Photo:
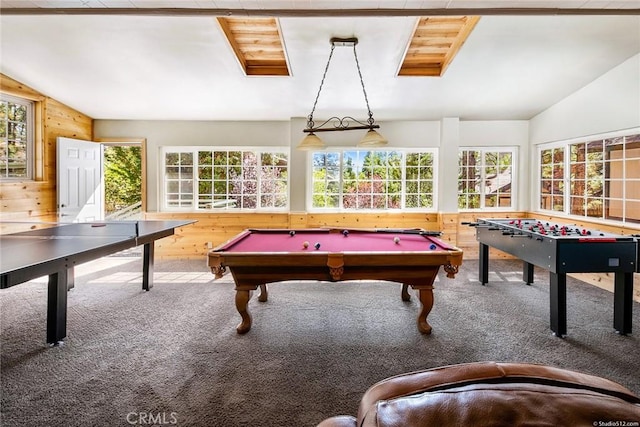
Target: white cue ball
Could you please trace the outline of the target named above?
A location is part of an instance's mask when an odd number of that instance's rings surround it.
[[[395,244],[399,244],[400,240],[400,238],[398,237],[394,237],[394,239],[393,240]]]

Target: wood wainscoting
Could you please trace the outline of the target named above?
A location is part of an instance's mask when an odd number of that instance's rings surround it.
[[[225,242],[247,228],[310,228],[333,227],[356,228],[420,228],[432,231],[441,231],[443,241],[463,249],[465,256],[472,259],[478,257],[478,244],[475,238],[475,229],[461,222],[473,222],[480,218],[488,216],[477,214],[440,213],[327,213],[284,212],[282,213],[145,213],[145,219],[190,219],[198,222],[177,231],[175,236],[157,242],[156,255],[160,257],[204,257],[209,249]],[[491,217],[510,218],[524,218],[527,212],[501,212]],[[505,258],[511,256],[495,250],[492,256]]]
[[[533,217],[557,223],[574,223],[579,227],[598,229],[619,234],[639,234],[639,229],[617,226],[606,226],[586,221],[567,220],[567,218],[540,215],[535,213],[508,211],[510,212],[473,213],[294,213],[146,213],[144,219],[189,219],[198,221],[193,224],[176,230],[176,234],[156,242],[156,258],[169,258],[176,257],[205,259],[208,250],[225,242],[247,228],[308,228],[331,227],[358,228],[423,228],[429,230],[442,232],[442,240],[463,250],[465,259],[478,259],[478,243],[475,237],[475,229],[465,224],[474,222],[481,218],[520,218]],[[603,273],[571,274],[580,280],[609,291],[613,291],[613,274]],[[514,257],[494,248],[490,248],[490,259],[506,259]],[[634,299],[640,303],[640,275],[636,274],[634,284]]]

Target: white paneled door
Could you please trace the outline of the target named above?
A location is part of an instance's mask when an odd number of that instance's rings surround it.
[[[103,154],[103,145],[96,142],[57,137],[57,190],[58,218],[60,222],[78,222],[102,220],[104,215]]]

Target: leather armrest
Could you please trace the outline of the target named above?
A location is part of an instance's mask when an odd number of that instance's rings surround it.
[[[400,427],[434,425],[476,425],[478,420],[484,420],[488,424],[498,420],[507,425],[519,425],[537,421],[549,425],[592,425],[599,420],[640,420],[640,398],[622,385],[604,378],[578,372],[542,365],[519,363],[477,362],[446,366],[398,375],[380,381],[369,388],[362,397],[356,418],[348,416],[339,416],[326,419],[318,427],[396,426]]]
[[[617,397],[632,403],[640,404],[640,399],[629,390],[618,383],[602,378],[586,374],[541,365],[489,362],[458,364],[394,376],[376,383],[366,391],[360,403],[357,420],[362,420],[365,413],[379,401],[417,394],[425,391],[440,390],[472,384],[491,382],[507,382],[518,381],[543,383],[566,384],[575,387],[581,387]]]
[[[355,417],[343,415],[344,416],[335,416],[324,420],[316,427],[357,427],[357,422]]]

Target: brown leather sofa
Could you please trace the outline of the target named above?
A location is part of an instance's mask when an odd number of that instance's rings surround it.
[[[447,366],[395,376],[376,383],[366,391],[360,403],[357,418],[350,416],[337,416],[324,420],[318,427],[347,427],[383,426],[387,427],[434,426],[597,426],[640,426],[640,398],[618,383],[602,378],[582,373],[552,367],[530,364],[482,362]]]

